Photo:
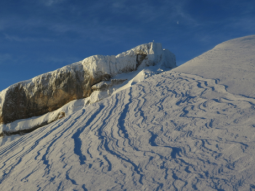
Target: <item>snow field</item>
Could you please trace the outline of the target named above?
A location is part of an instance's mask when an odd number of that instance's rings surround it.
[[[101,101],[80,109],[72,114],[30,133],[7,142],[0,147],[0,182],[2,190],[157,190],[251,190],[255,188],[254,178],[254,170],[255,104],[254,99],[232,94],[227,92],[224,85],[219,84],[217,80],[204,78],[194,75],[169,71],[151,77],[111,96]]]

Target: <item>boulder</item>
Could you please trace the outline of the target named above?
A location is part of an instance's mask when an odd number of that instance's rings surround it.
[[[174,54],[167,50],[162,49],[161,43],[148,43],[136,47],[128,51],[122,53],[116,56],[107,56],[97,55],[86,58],[81,61],[64,67],[35,77],[29,80],[17,83],[0,92],[0,123],[6,124],[19,119],[29,118],[33,116],[38,116],[57,109],[72,100],[84,98],[90,96],[93,91],[101,88],[94,85],[100,82],[110,80],[113,75],[136,70],[140,67],[142,67],[160,64],[166,67],[172,68],[176,67],[175,57]],[[104,83],[103,88],[107,88],[107,83]],[[113,80],[112,83],[116,83]]]

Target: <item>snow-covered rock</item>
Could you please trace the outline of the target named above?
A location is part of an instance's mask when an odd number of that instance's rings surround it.
[[[109,81],[101,81],[101,82],[96,84],[92,86],[92,90],[106,90],[110,88],[108,87],[112,87],[112,86],[120,84],[124,82],[125,81],[127,80],[125,79],[112,79]]]
[[[169,51],[162,48],[161,43],[152,43],[144,44],[122,53],[116,56],[105,56],[97,55],[86,58],[81,61],[64,67],[57,70],[40,75],[29,80],[17,83],[0,92],[0,122],[5,124],[20,119],[28,118],[34,116],[38,116],[57,109],[72,100],[84,98],[90,96],[93,91],[91,87],[100,82],[110,80],[110,78],[118,74],[129,72],[145,67],[145,66],[160,65],[171,68],[176,68],[175,55]]]
[[[5,125],[6,130],[11,130],[15,127],[33,126],[47,118],[53,120],[55,115],[61,117],[61,112],[65,112],[65,117],[25,135],[18,135],[0,137],[0,180],[1,190],[39,190],[43,191],[54,190],[137,190],[141,191],[160,190],[180,190],[233,191],[254,190],[255,186],[255,99],[249,96],[255,84],[249,78],[254,76],[248,75],[254,66],[254,52],[244,49],[249,45],[251,50],[255,50],[254,36],[244,38],[231,40],[218,46],[212,51],[200,56],[178,68],[165,72],[154,70],[155,75],[148,70],[157,66],[145,68],[141,71],[116,75],[113,79],[129,79],[123,83],[129,87],[122,91],[122,87],[109,97],[99,102],[84,106],[84,104],[89,98],[74,100],[57,110],[43,116],[20,120]],[[243,77],[247,82],[244,87],[243,96],[239,95],[239,81]],[[111,83],[102,82],[93,87],[101,89]],[[93,93],[100,93],[96,89]],[[202,77],[210,75],[210,78]],[[222,49],[223,45],[228,48]],[[226,76],[222,75],[225,70]],[[127,77],[133,75],[131,79]]]

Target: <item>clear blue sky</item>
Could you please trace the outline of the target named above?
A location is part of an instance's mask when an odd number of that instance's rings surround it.
[[[238,37],[255,34],[255,0],[109,0],[105,1],[101,0],[2,0],[0,3],[0,91],[14,83],[28,79],[40,74],[57,69],[65,65],[82,60],[86,57],[97,54],[108,55],[115,55],[141,44],[154,41],[162,43],[163,47],[175,53],[179,65],[195,57],[212,48],[216,45],[227,40]]]

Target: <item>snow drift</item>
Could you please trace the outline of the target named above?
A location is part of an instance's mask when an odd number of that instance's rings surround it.
[[[229,92],[255,98],[255,45],[255,40],[254,36],[249,36],[245,37],[239,38],[227,41],[218,45],[214,48],[178,67],[173,71],[193,74],[201,76],[205,78],[212,78],[218,81],[219,84],[224,84]]]
[[[136,47],[128,51],[115,56],[105,56],[97,55],[86,58],[82,61],[72,64],[51,72],[43,74],[27,81],[17,83],[0,92],[0,123],[9,123],[19,119],[28,118],[34,116],[38,116],[57,109],[72,100],[84,98],[90,96],[93,91],[92,86],[104,80],[108,80],[117,74],[130,72],[146,66],[150,66],[158,64],[167,67],[172,68],[176,67],[175,57],[174,54],[167,50],[163,50],[160,43],[148,43]]]
[[[131,79],[128,88],[96,103],[84,107],[81,100],[70,102],[69,106],[77,107],[74,111],[61,119],[22,136],[17,135],[1,138],[2,144],[0,148],[0,182],[2,190],[79,190],[83,191],[90,190],[137,190],[141,191],[156,190],[207,190],[211,191],[236,190],[255,190],[255,168],[255,99],[248,96],[252,95],[248,87],[253,87],[253,82],[246,78],[247,69],[252,70],[255,66],[255,57],[253,52],[245,51],[245,47],[254,48],[255,35],[229,41],[217,46],[212,50],[170,71],[153,75],[142,81]],[[242,78],[248,83],[240,94],[236,81]],[[220,72],[224,73],[228,74],[228,81]],[[99,84],[96,88],[104,87],[108,84]],[[235,55],[233,58],[231,52],[235,48]],[[221,55],[225,55],[222,60],[218,59]],[[227,46],[228,48],[221,49],[222,45]],[[237,58],[243,62],[238,63]],[[217,67],[211,66],[213,62]],[[208,73],[206,67],[211,69]],[[197,70],[202,73],[196,74]],[[215,59],[211,63],[210,59]],[[26,122],[30,124],[31,120]]]

